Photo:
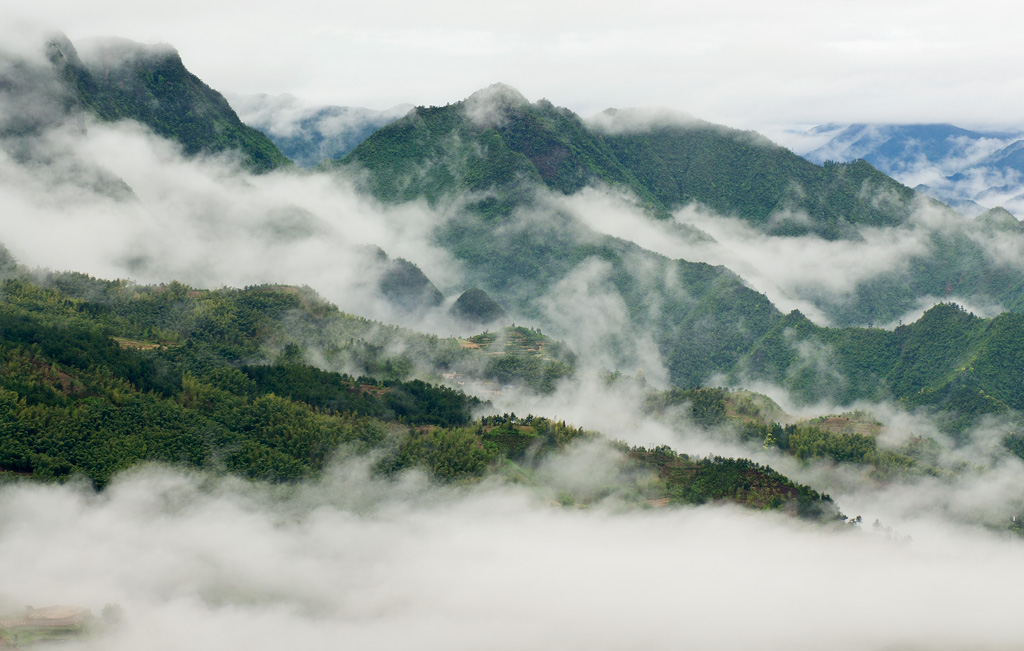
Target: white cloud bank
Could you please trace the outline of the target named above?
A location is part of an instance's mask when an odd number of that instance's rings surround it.
[[[98,610],[107,602],[124,607],[123,625],[101,639],[66,645],[86,649],[358,648],[363,649],[691,648],[884,649],[1014,648],[1018,641],[1016,585],[1024,576],[1024,545],[927,521],[915,525],[912,543],[893,543],[867,526],[858,531],[825,531],[779,516],[712,507],[627,513],[565,510],[539,502],[517,489],[492,487],[472,493],[426,488],[413,478],[394,484],[370,480],[353,468],[286,494],[236,481],[210,481],[161,470],[144,470],[121,478],[99,497],[65,486],[25,486],[0,489],[0,570],[7,599],[38,605],[68,601]]]

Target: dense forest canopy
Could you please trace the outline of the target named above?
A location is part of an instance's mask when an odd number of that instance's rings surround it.
[[[336,455],[376,452],[378,471],[386,475],[418,467],[442,482],[471,482],[496,473],[521,482],[544,456],[599,436],[543,417],[480,416],[484,403],[458,390],[417,380],[380,379],[325,371],[303,363],[303,350],[296,341],[285,344],[272,364],[264,360],[287,313],[302,312],[317,330],[348,319],[330,306],[287,287],[256,287],[243,290],[197,291],[182,285],[142,287],[75,274],[54,274],[42,286],[26,278],[9,279],[0,286],[0,363],[4,379],[0,394],[0,477],[63,480],[84,475],[99,489],[107,485],[116,473],[146,461],[236,473],[254,479],[278,482],[316,477]],[[594,494],[561,496],[567,503],[588,502],[616,493],[639,505],[666,497],[671,502],[689,504],[725,499],[760,508],[791,507],[802,516],[830,519],[840,518],[829,498],[755,463],[725,459],[689,459],[670,450],[622,449],[622,463],[633,469]],[[534,330],[513,328],[504,333],[482,333],[466,351],[486,350],[501,342],[505,352],[480,352],[492,358],[481,372],[501,382],[521,382],[543,392],[562,369],[549,355],[559,356],[558,345]],[[441,342],[421,337],[437,356],[434,362],[452,369],[457,361],[443,356]],[[544,370],[538,385],[530,361]],[[359,321],[352,332],[369,330]]]

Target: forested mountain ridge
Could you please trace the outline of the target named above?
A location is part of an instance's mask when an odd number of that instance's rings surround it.
[[[898,431],[874,417],[870,408],[814,417],[795,417],[785,413],[776,403],[766,396],[743,390],[716,388],[702,388],[687,390],[648,391],[644,406],[651,416],[675,428],[697,427],[720,436],[724,433],[739,442],[781,452],[805,463],[815,459],[849,467],[858,466],[869,473],[873,481],[883,484],[918,481],[924,478],[958,481],[975,472],[977,468],[957,457],[956,451],[977,444],[970,432],[956,431],[954,438],[932,431],[911,433],[900,427]],[[989,453],[1008,459],[1013,455],[1024,459],[1024,421],[1017,415],[1002,414],[1003,422],[1008,425],[998,440],[985,433],[985,445]],[[990,523],[1001,528],[1005,525],[994,520]]]
[[[596,434],[542,417],[476,416],[482,402],[457,390],[420,381],[358,377],[322,370],[302,363],[304,351],[295,341],[284,346],[272,364],[259,361],[267,341],[284,334],[279,325],[284,315],[293,331],[300,312],[320,327],[340,318],[335,309],[289,287],[265,287],[202,293],[179,284],[145,288],[74,274],[54,274],[42,286],[23,276],[6,279],[0,286],[0,482],[25,477],[62,481],[79,475],[103,489],[116,473],[146,461],[237,474],[253,479],[279,482],[315,478],[339,454],[355,457],[372,452],[373,471],[382,476],[418,467],[440,482],[473,483],[489,475],[550,490],[532,471],[543,459],[576,445],[601,443]],[[693,459],[664,448],[650,450],[614,445],[621,470],[597,488],[557,493],[562,504],[585,504],[611,496],[643,508],[648,502],[692,504],[722,499],[757,508],[787,508],[802,516],[830,521],[842,518],[830,499],[761,465],[741,459]],[[435,337],[419,338],[454,367],[460,351],[473,356],[474,348],[441,351]],[[519,341],[551,348],[541,335],[523,331]],[[345,346],[336,329],[317,327],[318,335]],[[375,370],[394,376],[402,370],[386,363]],[[358,319],[354,331],[372,335]]]
[[[368,171],[368,189],[380,199],[393,202],[410,201],[424,196],[433,203],[466,192],[498,192],[498,203],[509,210],[536,181],[567,195],[597,182],[629,188],[650,208],[664,213],[665,206],[642,187],[599,138],[590,132],[579,117],[544,100],[532,104],[513,88],[498,83],[450,106],[439,107],[417,107],[404,117],[378,130],[332,167],[354,166]]]
[[[531,103],[512,89],[498,85],[448,107],[421,108],[375,133],[343,161],[342,167],[363,169],[366,187],[386,202],[400,202],[422,197],[432,201],[469,201],[468,210],[442,228],[437,237],[461,260],[469,261],[465,287],[480,286],[503,308],[535,319],[538,315],[531,299],[546,291],[590,252],[611,260],[622,259],[622,252],[611,253],[588,234],[565,237],[563,216],[552,216],[553,232],[533,235],[527,231],[498,234],[508,221],[500,216],[535,209],[537,186],[568,194],[592,185],[615,188],[632,196],[652,215],[665,217],[672,208],[691,200],[745,219],[773,235],[814,234],[829,238],[857,236],[857,226],[905,224],[911,193],[862,163],[815,166],[759,136],[674,115],[648,119],[634,111],[608,111],[587,121],[546,101]],[[105,119],[131,118],[180,143],[186,152],[243,149],[252,169],[268,169],[283,161],[261,134],[241,124],[221,96],[186,71],[176,53],[168,47],[109,41],[92,45],[84,63],[67,39],[52,39],[49,53],[63,76],[49,104],[68,103],[67,110],[85,109]],[[891,322],[915,308],[922,297],[978,298],[978,304],[1016,309],[1024,304],[1024,275],[990,262],[967,226],[932,234],[928,254],[861,284],[852,295],[838,303],[814,294],[809,297],[835,325],[860,325]],[[398,306],[436,307],[438,297],[428,278],[419,278],[425,291],[391,291],[399,280],[414,278],[393,261],[383,272],[385,289]],[[125,182],[96,173],[113,197],[132,193]],[[21,95],[40,79],[16,87]],[[707,379],[692,373],[684,384]],[[565,241],[587,239],[584,248]]]
[[[555,344],[530,330],[473,337],[470,348],[428,336],[392,331],[380,339],[380,326],[341,314],[306,290],[272,286],[200,292],[179,284],[151,288],[67,273],[52,274],[39,284],[16,272],[0,286],[0,418],[4,430],[0,479],[29,474],[41,479],[61,479],[82,473],[102,487],[119,471],[146,460],[233,472],[257,479],[288,481],[317,475],[339,449],[356,454],[378,449],[383,455],[377,469],[386,474],[413,467],[427,468],[439,481],[467,482],[493,473],[528,482],[537,452],[551,453],[595,435],[539,417],[475,417],[481,402],[460,392],[409,378],[427,368],[410,357],[423,356],[441,368],[463,369],[474,354],[510,361],[475,367],[501,382],[530,383],[512,350],[549,350]],[[744,362],[799,395],[817,398],[837,387],[848,397],[896,397],[908,407],[936,408],[956,433],[982,416],[1020,408],[1024,317],[1011,314],[984,320],[950,305],[934,307],[918,322],[893,331],[816,328],[796,312],[783,318]],[[829,458],[839,463],[867,464],[884,481],[948,471],[934,468],[935,442],[922,441],[897,450],[879,446],[871,432],[834,433],[815,422],[782,426],[770,403],[716,389],[652,392],[647,407],[652,414],[683,405],[694,423],[707,428],[731,426],[741,440],[778,448],[801,459]],[[760,508],[790,505],[808,515],[832,517],[821,496],[760,465],[742,460],[690,458],[667,449],[621,449],[637,467],[595,493],[564,495],[565,503],[584,503],[613,493],[641,503],[646,500],[692,503],[724,498]],[[303,361],[311,348],[332,342],[372,373],[358,378],[309,366]],[[398,335],[409,347],[404,357],[381,357],[385,340]],[[807,346],[815,346],[834,369],[806,357]],[[650,471],[658,480],[639,480]]]
[[[862,162],[816,166],[755,134],[672,117],[609,111],[586,124],[546,102],[531,104],[509,88],[499,86],[448,107],[419,109],[370,137],[339,164],[369,172],[368,188],[385,201],[404,201],[423,196],[434,203],[457,192],[476,191],[481,197],[439,230],[438,239],[480,275],[474,280],[507,303],[528,311],[531,299],[572,276],[585,261],[600,260],[638,331],[650,331],[673,383],[683,388],[701,385],[718,372],[734,379],[768,380],[791,388],[801,400],[829,399],[845,405],[860,399],[897,399],[912,405],[932,403],[948,406],[967,397],[953,381],[929,385],[924,395],[912,396],[901,376],[899,336],[868,328],[819,329],[799,315],[785,316],[728,270],[679,260],[669,261],[612,238],[596,238],[554,210],[540,208],[528,189],[534,184],[565,193],[592,182],[629,187],[642,183],[641,203],[657,210],[693,199],[729,214],[742,213],[776,235],[856,236],[854,225],[890,230],[896,238],[919,226],[909,223],[915,193]],[[960,223],[942,206],[933,207],[948,223],[926,233],[928,253],[863,283],[854,294],[827,311],[838,323],[892,322],[924,296],[986,297],[1014,310],[1024,305],[1024,277],[1011,266],[992,263],[983,238],[1018,231],[1015,220],[994,213],[973,223]],[[538,230],[533,223],[510,234],[506,225],[518,210],[534,210],[559,227]],[[851,341],[885,341],[872,363],[885,370],[869,369]],[[1005,396],[960,406],[969,415],[1003,408],[1014,401]],[[795,352],[801,345],[815,347],[836,363],[813,364]],[[669,273],[687,293],[683,298],[656,279]],[[634,272],[640,261],[658,271],[640,278]],[[943,368],[951,359],[940,355],[924,363]],[[799,204],[781,197],[799,186]],[[925,326],[915,324],[897,330],[905,334]],[[946,324],[956,332],[965,325],[952,321]],[[658,311],[646,309],[657,294]],[[805,209],[813,221],[798,217]]]
[[[510,328],[460,341],[419,334],[344,314],[308,289],[265,285],[239,290],[198,291],[177,283],[155,287],[137,287],[121,281],[103,281],[72,273],[52,274],[43,287],[18,274],[8,253],[3,298],[6,314],[43,313],[48,320],[119,338],[124,348],[155,350],[172,359],[181,354],[205,364],[237,366],[264,363],[300,364],[314,358],[331,367],[397,383],[419,377],[439,380],[442,373],[454,372],[466,380],[516,384],[543,392],[551,391],[558,380],[572,377],[577,357],[563,345],[528,328]],[[859,400],[897,400],[909,409],[923,407],[945,413],[955,429],[972,424],[982,415],[1024,410],[1024,316],[1011,312],[985,320],[953,304],[936,305],[917,321],[889,330],[874,328],[822,328],[797,312],[782,316],[764,298],[737,285],[731,290],[750,295],[732,303],[746,306],[736,313],[723,309],[721,289],[713,290],[708,304],[695,303],[686,314],[665,313],[666,325],[677,320],[683,329],[697,323],[708,332],[704,339],[675,349],[680,356],[665,360],[680,365],[682,373],[726,368],[734,383],[767,381],[790,390],[792,397],[810,403],[826,400],[845,406]],[[722,282],[712,267],[682,267],[691,287]],[[736,337],[726,337],[726,328],[711,323],[740,323]],[[18,329],[17,319],[7,324],[8,332]]]
[[[782,354],[786,364],[764,364],[755,352],[791,345],[779,337],[790,322],[770,301],[725,267],[665,258],[628,242],[593,232],[547,194],[568,195],[595,184],[630,192],[651,215],[664,216],[669,208],[692,199],[745,216],[768,229],[786,228],[803,208],[779,197],[800,185],[804,200],[821,204],[805,225],[819,235],[840,237],[855,223],[887,227],[902,223],[908,205],[905,191],[863,164],[815,166],[753,134],[672,116],[647,121],[628,111],[607,112],[590,123],[546,101],[530,103],[513,89],[498,85],[447,107],[421,108],[376,132],[334,168],[357,172],[375,196],[389,203],[426,199],[448,218],[435,231],[436,239],[463,264],[463,286],[477,288],[493,299],[489,314],[513,313],[561,334],[593,321],[604,326],[592,333],[611,368],[644,369],[644,351],[654,348],[668,380],[679,387],[701,386],[717,376],[773,380],[799,387],[794,375],[802,362],[791,353]],[[217,130],[216,110],[189,110],[192,84],[176,53],[119,42],[98,46],[91,65],[82,64],[70,43],[53,40],[49,55],[77,91],[69,99],[112,118],[154,104],[197,128]],[[882,322],[912,307],[918,295],[988,295],[1017,310],[1022,304],[1020,274],[1009,268],[996,273],[987,262],[973,230],[962,232],[934,232],[930,254],[914,260],[909,272],[895,271],[859,288],[856,296],[838,308]],[[399,307],[413,311],[438,308],[443,298],[429,278],[410,262],[385,258],[379,290]],[[805,399],[828,397],[842,403],[887,392],[869,388],[860,370],[848,364],[841,371],[855,377],[817,383],[814,392],[797,391]],[[1002,215],[976,222],[996,236],[1020,230]],[[163,105],[150,86],[160,80],[180,102]],[[137,118],[158,129],[162,113],[137,112]],[[603,303],[600,316],[587,304],[597,293]],[[167,132],[188,148],[189,133]],[[721,197],[705,194],[714,187]]]
[[[566,211],[549,203],[542,193],[548,188],[559,193],[574,192],[596,182],[610,187],[639,188],[639,201],[648,211],[664,216],[666,208],[616,160],[609,147],[574,114],[543,101],[532,105],[511,88],[499,85],[479,93],[455,106],[415,110],[371,136],[333,168],[353,173],[378,198],[393,203],[423,198],[449,213],[434,235],[462,263],[469,285],[479,287],[504,307],[541,324],[554,324],[584,307],[589,298],[572,295],[581,276],[591,277],[621,308],[622,327],[598,333],[612,365],[633,364],[640,346],[658,346],[672,380],[685,386],[703,383],[713,374],[729,367],[780,316],[766,298],[745,286],[741,279],[723,267],[668,259],[624,241],[594,233]]]
[[[241,122],[224,97],[186,69],[176,51],[165,45],[148,46],[122,39],[108,39],[91,43],[84,58],[66,37],[58,34],[45,43],[45,55],[50,67],[11,56],[8,75],[17,75],[19,85],[50,89],[49,106],[38,107],[44,114],[60,104],[67,114],[83,111],[105,121],[134,120],[148,127],[161,136],[178,142],[187,155],[236,151],[241,154],[243,164],[255,171],[268,171],[291,163],[266,136]]]
[[[512,382],[541,391],[550,391],[550,383],[574,373],[575,355],[562,344],[540,333],[514,327],[481,334],[488,345],[450,338],[440,338],[346,314],[307,287],[263,285],[241,289],[197,290],[176,282],[154,286],[139,286],[123,281],[106,281],[71,272],[47,274],[40,280],[9,266],[2,299],[9,308],[46,314],[48,320],[86,328],[120,339],[123,347],[174,351],[185,345],[193,349],[193,354],[212,363],[233,365],[271,362],[305,363],[315,359],[324,367],[396,382],[417,378],[440,380],[442,373],[455,373],[468,380]],[[516,346],[510,342],[527,338],[531,346]]]
[[[553,343],[531,330],[473,337],[471,347],[384,327],[341,314],[307,290],[273,286],[199,292],[177,283],[150,288],[69,273],[51,274],[37,285],[4,258],[7,278],[0,286],[0,419],[4,428],[0,480],[28,474],[41,479],[63,479],[82,473],[101,487],[117,472],[145,460],[226,471],[258,479],[284,481],[316,476],[339,449],[356,454],[378,449],[382,455],[376,471],[386,473],[422,466],[440,481],[467,482],[494,473],[530,483],[532,459],[595,436],[540,417],[475,417],[481,402],[460,392],[408,378],[424,371],[409,356],[425,357],[442,368],[461,368],[477,352],[493,359],[523,359],[510,350],[550,350]],[[818,329],[796,312],[781,319],[743,363],[801,395],[817,398],[837,387],[851,397],[896,397],[908,407],[937,408],[956,434],[980,416],[1021,408],[1024,325],[1019,314],[984,320],[950,304],[931,309],[920,321],[894,330]],[[770,402],[716,389],[652,392],[647,407],[653,414],[682,405],[696,425],[713,428],[731,424],[740,439],[777,448],[800,459],[829,458],[838,463],[867,464],[884,481],[948,471],[934,468],[935,441],[916,440],[898,450],[881,447],[870,432],[835,433],[816,422],[781,426]],[[563,494],[564,503],[583,503],[614,494],[642,505],[645,500],[694,503],[725,498],[759,508],[790,507],[813,517],[834,517],[826,499],[762,466],[743,460],[689,458],[667,449],[621,448],[635,468],[595,493]],[[326,350],[331,341],[373,374],[357,378],[312,367],[303,362],[312,346]],[[529,382],[514,363],[476,366],[503,382]],[[387,338],[398,336],[409,346],[405,357],[381,357]],[[833,368],[806,356],[814,345]]]
[[[1024,231],[1015,217],[1004,209],[995,208],[970,219],[954,216],[944,210],[938,213],[944,215],[937,225],[916,224],[911,228],[895,229],[888,235],[893,238],[918,238],[925,246],[924,252],[909,257],[904,264],[882,272],[858,285],[852,294],[837,301],[821,302],[820,306],[836,325],[892,323],[919,305],[922,299],[966,301],[993,311],[1009,310],[1024,312],[1024,270],[1014,257],[999,252],[1024,244]]]
[[[734,214],[773,234],[787,235],[817,234],[830,239],[852,236],[854,225],[891,226],[906,221],[916,194],[863,162],[818,166],[756,134],[673,115],[646,122],[642,113],[610,110],[586,122],[576,115],[545,100],[531,103],[511,87],[497,84],[454,104],[441,107],[417,107],[405,117],[378,130],[335,165],[363,167],[369,174],[368,189],[385,201],[408,201],[422,196],[432,201],[460,192],[500,190],[508,202],[518,200],[522,182],[539,181],[551,189],[568,195],[596,182],[627,190],[655,215],[666,216],[669,210],[695,201],[727,214]]]
[[[250,175],[228,166],[228,175],[253,186],[287,180],[290,189],[332,186],[325,198],[347,197],[359,183],[378,199],[364,214],[376,218],[423,220],[411,233],[426,233],[454,262],[445,284],[436,284],[409,260],[389,258],[370,244],[346,271],[367,274],[369,292],[409,314],[449,314],[439,289],[471,288],[453,310],[468,322],[502,317],[531,325],[463,341],[418,335],[343,314],[307,289],[272,285],[205,291],[184,285],[140,286],[70,273],[29,276],[3,260],[6,412],[13,433],[9,470],[50,478],[84,472],[100,486],[122,467],[147,459],[241,472],[253,478],[287,480],[315,475],[335,449],[387,449],[382,473],[420,465],[448,481],[468,481],[505,469],[518,477],[531,450],[587,437],[567,425],[515,418],[477,421],[472,398],[431,384],[443,372],[499,390],[506,384],[551,396],[574,375],[577,359],[585,359],[591,372],[603,370],[687,391],[711,384],[770,382],[790,391],[797,402],[887,400],[938,412],[955,435],[984,417],[1018,408],[1021,376],[997,351],[1016,351],[1023,328],[1009,315],[986,321],[945,305],[893,333],[872,328],[820,328],[796,312],[785,314],[726,266],[676,259],[604,233],[582,216],[592,199],[620,201],[630,218],[660,217],[735,166],[736,182],[721,180],[734,214],[760,226],[759,238],[797,237],[775,228],[803,223],[809,243],[850,236],[854,223],[900,235],[918,226],[905,220],[902,190],[873,185],[878,174],[862,164],[825,166],[811,201],[868,202],[815,215],[776,195],[790,171],[811,168],[801,162],[777,176],[750,171],[772,166],[778,151],[752,134],[698,124],[593,126],[547,102],[532,103],[500,86],[451,106],[417,110],[366,141],[327,175]],[[997,238],[1021,230],[1012,216],[994,212],[945,245],[941,238],[912,271],[937,286],[991,286],[1013,297],[1014,276],[1001,279],[983,264],[954,273],[944,259],[965,260],[982,232]],[[834,460],[890,458],[870,452],[808,434],[758,430],[749,438],[808,459],[827,449]],[[684,457],[630,451],[665,481],[678,482],[704,473]],[[268,238],[316,239],[316,228],[285,234],[292,213],[311,223],[334,207],[325,203],[309,209],[266,214]],[[719,488],[761,506],[776,506],[796,495],[739,487],[730,479]],[[780,485],[760,468],[728,466],[736,482],[744,478]],[[539,327],[568,343],[541,342]],[[645,219],[643,223],[685,229],[682,223]],[[119,436],[142,432],[121,442],[131,455],[118,457]],[[878,292],[889,303],[895,291],[883,283]],[[623,164],[628,155],[652,165]],[[693,493],[676,491],[679,500],[697,499]]]
[[[638,180],[665,205],[674,208],[695,201],[725,215],[737,215],[770,234],[788,236],[815,234],[827,239],[855,237],[857,226],[896,226],[907,221],[916,193],[862,161],[841,164],[829,161],[820,167],[755,133],[667,114],[650,121],[643,112],[609,110],[589,120],[592,127]]]
[[[896,399],[908,408],[925,407],[941,411],[954,431],[973,423],[981,415],[1024,409],[1024,315],[1008,312],[991,319],[980,318],[953,304],[941,304],[927,311],[918,321],[889,330],[873,328],[819,328],[797,311],[783,318],[745,357],[737,369],[755,378],[778,383],[809,403],[824,399],[847,405],[859,400],[874,401]]]

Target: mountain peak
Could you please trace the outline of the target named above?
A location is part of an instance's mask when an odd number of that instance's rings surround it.
[[[69,65],[74,66],[81,66],[81,62],[78,51],[66,35],[60,32],[51,34],[46,40],[45,45],[46,54],[49,61],[60,69],[65,66]]]
[[[112,68],[119,68],[168,59],[177,60],[180,64],[180,56],[174,47],[166,43],[146,44],[119,37],[95,37],[79,41],[78,51],[83,63],[92,70],[108,70]]]
[[[529,101],[518,90],[504,83],[496,83],[471,94],[462,104],[466,115],[477,127],[487,128],[502,125],[505,121],[510,110],[530,105]]]
[[[102,38],[74,44],[61,32],[25,33],[9,47],[0,47],[0,136],[39,133],[48,128],[89,115],[103,122],[132,120],[150,128],[156,135],[178,142],[187,156],[236,151],[238,162],[252,171],[266,171],[291,164],[265,135],[242,123],[223,96],[189,71],[176,50],[168,44],[144,44],[117,38]]]
[[[995,231],[1020,231],[1024,230],[1024,224],[1011,213],[1002,207],[995,207],[975,217],[975,221],[983,226]]]

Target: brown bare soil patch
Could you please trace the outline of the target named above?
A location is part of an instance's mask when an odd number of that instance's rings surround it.
[[[160,349],[162,350],[168,348],[164,344],[152,342],[147,342],[118,337],[113,337],[113,340],[123,349],[148,350]]]
[[[372,395],[376,398],[379,398],[392,390],[391,388],[365,384],[360,384],[358,389],[361,394],[368,394]]]
[[[868,436],[875,436],[881,431],[881,424],[867,419],[844,416],[830,416],[812,420],[811,424],[819,429],[835,434],[858,434]]]
[[[38,361],[34,360],[29,363],[43,376],[46,381],[52,385],[59,385],[63,394],[68,397],[75,396],[80,396],[85,393],[85,388],[83,383],[76,377],[55,369],[51,365]]]
[[[284,285],[270,285],[265,287],[261,287],[259,291],[271,292],[272,291],[293,294],[299,294],[300,292],[299,288],[294,286]]]

